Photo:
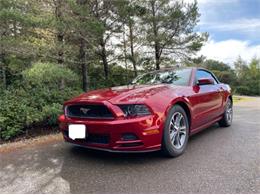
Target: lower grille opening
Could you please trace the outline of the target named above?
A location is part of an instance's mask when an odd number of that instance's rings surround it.
[[[86,139],[87,142],[90,143],[95,143],[104,144],[108,144],[109,142],[109,135],[105,135],[93,134],[89,134],[87,138]]]
[[[141,143],[129,143],[121,144],[122,147],[134,147],[143,145],[143,143],[139,142]]]
[[[83,139],[76,139],[76,141],[84,141],[85,143],[89,143],[104,144],[109,144],[110,137],[108,136],[110,135],[98,134],[88,134],[87,138]],[[64,131],[65,136],[69,138],[68,133],[68,131]]]

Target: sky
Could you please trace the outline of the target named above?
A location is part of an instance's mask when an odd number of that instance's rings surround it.
[[[198,55],[203,55],[208,58],[218,60],[227,63],[231,65],[237,59],[239,55],[248,62],[255,56],[260,58],[260,0],[197,0],[199,8],[200,15],[200,21],[196,29],[201,32],[209,32],[209,38],[208,42],[204,45]]]

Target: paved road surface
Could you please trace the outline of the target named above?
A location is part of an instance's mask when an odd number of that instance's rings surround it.
[[[7,153],[0,153],[0,193],[260,193],[260,98],[252,101],[248,101],[242,102],[235,106],[234,115],[234,122],[231,128],[220,128],[216,125],[192,137],[189,142],[187,150],[184,155],[174,159],[163,158],[158,152],[143,154],[115,154],[89,151],[60,142],[54,144],[37,146],[32,148],[22,149]]]

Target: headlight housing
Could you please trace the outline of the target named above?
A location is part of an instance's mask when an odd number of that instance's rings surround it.
[[[151,113],[149,109],[146,105],[142,104],[130,104],[128,105],[118,105],[124,113],[125,117],[133,117],[142,116],[151,115]]]

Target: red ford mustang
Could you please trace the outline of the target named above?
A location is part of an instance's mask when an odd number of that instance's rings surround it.
[[[88,148],[116,152],[139,152],[161,150],[169,156],[177,156],[183,153],[187,145],[189,136],[217,122],[221,126],[226,127],[231,125],[233,115],[231,90],[228,84],[220,83],[214,74],[207,70],[200,68],[178,68],[176,69],[155,71],[139,76],[129,85],[97,90],[88,92],[81,95],[64,103],[64,115],[59,116],[60,128],[64,137],[65,141]]]

